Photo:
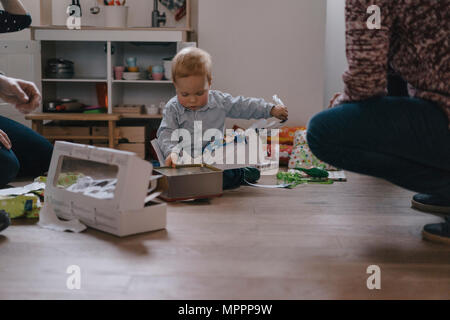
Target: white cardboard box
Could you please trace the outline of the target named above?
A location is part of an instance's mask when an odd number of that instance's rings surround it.
[[[150,206],[145,206],[145,199],[147,195],[153,167],[150,163],[141,159],[134,153],[65,142],[56,141],[49,171],[45,194],[45,200],[52,204],[58,217],[69,220],[78,219],[86,225],[121,237],[134,234],[163,229],[166,227],[166,203],[154,199]],[[113,199],[101,199],[70,191],[56,185],[61,172],[63,172],[63,164],[71,162],[76,163],[82,168],[84,164],[93,164],[87,175],[100,176],[112,173],[117,179]]]

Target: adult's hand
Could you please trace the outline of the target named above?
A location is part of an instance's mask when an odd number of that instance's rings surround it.
[[[29,113],[39,107],[41,100],[41,95],[38,89],[34,83],[19,79],[10,78],[5,76],[0,76],[0,98],[6,102],[15,105],[18,110],[23,113]]]
[[[0,142],[6,149],[10,150],[12,146],[11,142],[8,136],[5,132],[0,129]]]

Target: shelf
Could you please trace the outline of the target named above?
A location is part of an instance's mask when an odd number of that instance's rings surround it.
[[[93,79],[95,78],[90,79],[84,78],[86,79],[73,79],[75,78],[67,79],[54,79],[46,78],[41,80],[43,81],[41,82],[74,82],[95,83],[99,83],[99,82],[103,83],[107,83],[107,80],[105,79]]]
[[[149,27],[129,27],[125,28],[113,27],[102,27],[86,26],[82,26],[80,30],[103,31],[109,31],[113,30],[120,31],[193,31],[193,28],[173,27],[161,27],[157,28]],[[70,30],[65,26],[45,25],[43,26],[32,26],[31,28],[33,31],[38,30]]]
[[[42,121],[45,120],[80,121],[116,121],[120,120],[121,116],[117,114],[94,114],[72,113],[36,113],[34,114],[29,114],[25,116],[25,119],[30,120],[38,120]]]
[[[113,80],[113,83],[140,83],[157,84],[173,84],[173,81],[169,80],[163,80],[159,81],[155,80]]]
[[[158,114],[158,115],[138,114],[139,115],[127,114],[120,114],[122,120],[123,119],[162,119],[162,115]]]
[[[107,140],[110,138],[107,136],[84,136],[64,135],[52,136],[48,135],[50,136],[44,136],[49,140],[62,140],[66,139],[75,140]]]
[[[83,27],[79,30],[71,30],[64,26],[56,26],[44,27],[31,27],[32,36],[32,40],[41,41],[112,41],[135,42],[179,42],[187,40],[187,34],[191,29],[177,28],[129,28],[125,29],[115,28],[105,28]]]

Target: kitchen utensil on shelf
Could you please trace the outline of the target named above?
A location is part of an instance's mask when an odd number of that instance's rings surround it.
[[[164,73],[152,73],[152,79],[156,81],[160,81],[163,80],[164,76]]]
[[[74,74],[74,64],[72,61],[66,60],[59,58],[55,58],[57,59],[49,59],[45,70],[46,76],[49,78],[64,79],[68,79],[73,78]]]
[[[82,103],[78,102],[70,102],[68,103],[63,103],[55,107],[57,111],[74,112],[81,112],[84,106]]]
[[[160,27],[161,24],[166,25],[166,16],[165,12],[161,14],[158,9],[158,0],[154,0],[154,9],[152,12],[152,26],[153,28],[157,28]]]
[[[59,99],[51,101],[50,101],[45,105],[44,106],[44,112],[57,112],[66,113],[68,112],[73,113],[82,112],[83,110],[84,105],[77,100],[75,99],[65,98],[63,99]]]
[[[157,66],[153,66],[152,71],[152,79],[158,81],[162,80],[164,77],[164,67],[160,65],[155,65]]]
[[[135,57],[129,57],[126,59],[126,63],[128,67],[136,67],[137,65],[137,58]]]
[[[141,75],[140,72],[124,72],[123,75],[123,79],[126,80],[139,80],[141,79]]]
[[[126,4],[126,0],[104,0],[105,7],[106,6],[124,6]]]
[[[103,7],[104,12],[105,16],[105,27],[114,28],[126,28],[127,26],[128,10],[128,6],[122,6],[124,5],[119,6],[117,5],[111,4]]]
[[[123,66],[115,66],[114,69],[115,79],[118,80],[122,80],[124,71],[125,71],[125,67]]]
[[[129,72],[139,72],[139,67],[128,67],[127,70]]]
[[[93,2],[93,4],[90,9],[90,13],[94,15],[98,14],[100,12],[100,8],[98,4],[97,0],[92,0]]]
[[[98,105],[104,108],[107,108],[108,104],[108,91],[107,84],[105,83],[96,83],[96,90]]]
[[[152,69],[152,73],[163,73],[164,71],[164,67],[160,65],[155,65],[157,66],[153,66]]]
[[[169,57],[171,58],[165,58],[163,59],[164,69],[165,70],[164,73],[166,79],[171,80],[172,78],[172,63],[173,57]]]
[[[61,111],[61,105],[65,103],[74,103],[79,102],[75,99],[57,99],[49,101],[45,104],[44,105],[44,112],[54,112]],[[56,107],[58,107],[59,105],[59,108]]]
[[[107,111],[107,109],[101,106],[86,106],[84,109],[83,113],[88,114],[99,114],[106,113]]]
[[[159,113],[159,109],[155,104],[151,104],[151,106],[147,107],[146,106],[147,114],[150,115],[158,115]]]

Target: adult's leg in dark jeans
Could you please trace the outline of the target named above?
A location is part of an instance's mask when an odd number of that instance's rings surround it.
[[[7,183],[13,180],[16,176],[19,170],[19,162],[17,158],[12,150],[8,150],[2,145],[0,145],[0,188],[4,187]],[[6,212],[0,207],[0,232],[5,229],[9,226],[11,222],[8,213]]]
[[[382,178],[407,189],[421,193],[434,194],[450,200],[450,132],[448,128],[448,119],[442,110],[432,102],[408,97],[382,97],[355,103],[347,103],[322,112],[312,118],[308,126],[307,139],[312,152],[320,159],[334,166],[355,172]]]
[[[12,155],[19,161],[20,167],[17,173],[17,177],[35,177],[41,175],[47,171],[49,167],[53,150],[53,147],[49,141],[29,128],[10,119],[0,116],[0,127],[10,138],[12,145],[12,150],[11,154],[4,154],[2,158],[0,158],[0,165],[4,167],[4,159],[8,163],[12,163]],[[1,179],[7,183],[11,181],[14,177],[11,178],[11,174],[7,172],[6,173],[4,168],[0,169]],[[6,151],[3,147],[2,151]]]
[[[16,156],[12,150],[7,150],[4,146],[0,146],[0,188],[6,185],[16,177],[19,171],[20,167],[19,161]]]

